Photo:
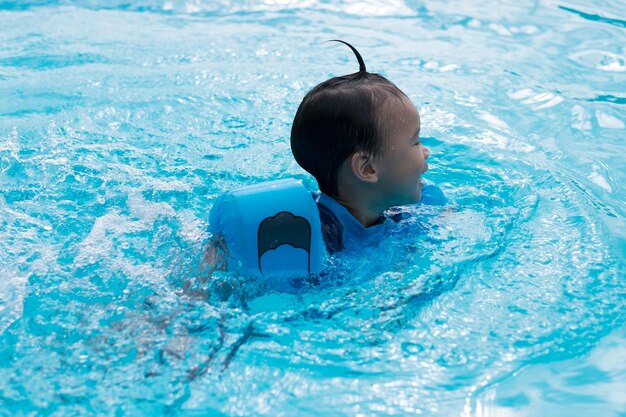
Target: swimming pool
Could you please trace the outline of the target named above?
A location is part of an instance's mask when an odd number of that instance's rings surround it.
[[[625,202],[626,7],[622,1],[561,0],[447,3],[427,1],[274,1],[5,1],[0,2],[0,415],[167,415],[370,416],[397,415],[454,416],[622,416],[626,413]],[[308,89],[322,80],[359,69],[351,52],[342,45],[321,43],[335,37],[356,45],[370,70],[387,76],[413,99],[421,113],[423,142],[432,150],[427,178],[439,184],[452,202],[445,211],[415,207],[416,216],[400,232],[358,257],[334,259],[332,279],[295,293],[278,291],[253,281],[221,274],[238,288],[225,302],[210,284],[193,281],[210,208],[218,194],[242,184],[293,176],[315,186],[291,158],[288,137],[296,107]],[[211,294],[206,298],[183,294],[183,286]]]

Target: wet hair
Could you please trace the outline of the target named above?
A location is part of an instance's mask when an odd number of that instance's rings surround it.
[[[322,192],[334,198],[338,197],[338,176],[341,166],[348,157],[358,151],[366,151],[373,159],[384,154],[386,128],[381,110],[385,102],[392,97],[409,100],[407,96],[394,84],[380,74],[368,73],[361,55],[352,45],[340,40],[330,40],[343,43],[352,49],[359,63],[359,71],[352,74],[331,78],[317,85],[306,94],[298,108],[291,128],[291,149],[295,159],[301,167],[315,177]]]

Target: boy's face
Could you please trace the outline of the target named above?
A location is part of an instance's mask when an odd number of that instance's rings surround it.
[[[421,198],[421,192],[423,185],[421,181],[421,175],[429,169],[426,160],[430,154],[429,149],[423,146],[419,140],[420,120],[417,110],[411,101],[407,99],[393,99],[385,103],[384,115],[387,134],[384,154],[377,158],[378,176],[378,184],[382,193],[381,197],[389,207],[394,206],[417,203]]]

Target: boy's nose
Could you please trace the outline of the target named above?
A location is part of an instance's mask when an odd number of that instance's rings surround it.
[[[428,159],[430,155],[430,152],[429,148],[425,147],[424,148],[424,159]]]

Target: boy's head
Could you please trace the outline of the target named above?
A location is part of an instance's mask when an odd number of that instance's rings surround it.
[[[300,166],[316,178],[321,191],[334,198],[345,198],[349,194],[365,195],[385,209],[392,206],[417,202],[421,197],[420,176],[429,167],[425,161],[430,152],[419,143],[420,120],[417,110],[409,98],[396,86],[381,75],[367,72],[361,56],[355,48],[340,40],[354,51],[360,65],[360,71],[353,74],[332,78],[317,85],[305,96],[298,109],[291,129],[291,147],[293,155]]]

